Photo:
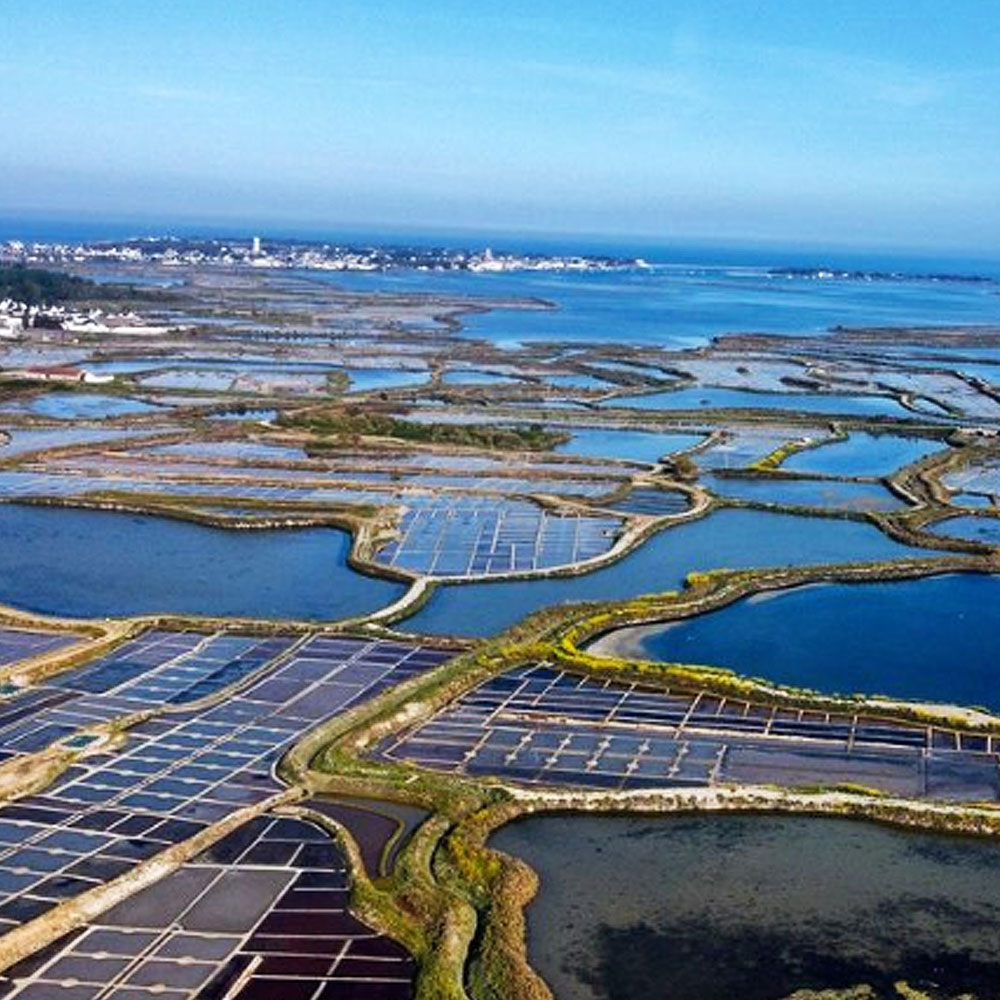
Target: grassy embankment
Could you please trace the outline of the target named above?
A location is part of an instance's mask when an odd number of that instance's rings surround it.
[[[329,446],[338,448],[345,441],[358,441],[363,438],[388,438],[407,442],[464,446],[506,451],[548,451],[570,439],[568,434],[548,430],[537,424],[524,427],[481,424],[420,423],[403,419],[388,413],[348,405],[336,407],[323,407],[300,411],[279,417],[278,424],[289,429],[306,430],[321,437],[310,445],[309,452],[322,455],[326,444],[322,438],[333,439]]]

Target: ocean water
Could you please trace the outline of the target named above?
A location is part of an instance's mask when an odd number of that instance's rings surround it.
[[[740,332],[759,332],[817,335],[835,326],[887,326],[1000,323],[1000,299],[997,285],[924,281],[871,281],[770,276],[766,262],[754,267],[658,265],[649,269],[589,273],[525,272],[510,274],[405,271],[381,273],[351,273],[323,276],[335,284],[356,291],[418,292],[457,296],[535,298],[554,304],[557,309],[499,310],[463,317],[464,332],[512,349],[527,341],[560,341],[655,345],[679,349],[701,346],[717,335]]]

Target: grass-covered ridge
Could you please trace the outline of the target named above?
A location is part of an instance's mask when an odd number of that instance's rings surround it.
[[[443,444],[501,450],[547,451],[569,440],[569,434],[548,430],[539,424],[522,427],[481,424],[420,423],[388,414],[363,409],[359,406],[349,405],[316,409],[283,416],[278,421],[280,425],[335,439],[335,443],[368,437],[390,438],[404,441],[429,444]],[[317,441],[307,445],[307,452],[321,455],[324,449],[324,441]]]

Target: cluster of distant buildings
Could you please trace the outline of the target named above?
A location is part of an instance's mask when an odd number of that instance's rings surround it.
[[[157,237],[111,242],[72,244],[11,241],[0,245],[0,262],[36,265],[106,263],[122,265],[150,263],[170,267],[216,266],[341,271],[374,271],[404,268],[422,270],[461,270],[474,272],[615,270],[646,266],[643,260],[598,256],[495,253],[488,248],[480,251],[382,246],[376,247],[355,247],[291,241],[263,241],[259,236],[245,241]]]
[[[151,336],[165,334],[176,328],[151,324],[134,312],[107,313],[100,309],[76,310],[62,306],[36,306],[4,298],[0,303],[0,339],[10,339],[22,337],[25,331],[33,328],[59,330],[78,335],[95,334],[106,334]]]
[[[992,276],[977,274],[964,274],[949,272],[929,272],[925,273],[880,271],[876,270],[847,270],[824,267],[783,267],[770,269],[767,273],[771,277],[795,279],[873,282],[896,282],[919,281],[938,283],[995,284],[998,280]]]
[[[60,306],[32,306],[10,299],[2,299],[0,303],[0,340],[20,340],[31,330],[62,331],[77,335],[106,333],[151,335],[167,332],[167,328],[148,324],[135,313],[107,314],[100,310],[76,311]],[[102,374],[74,365],[38,365],[25,367],[0,369],[0,380],[30,381],[42,383],[71,383],[104,384],[114,381],[112,375]]]

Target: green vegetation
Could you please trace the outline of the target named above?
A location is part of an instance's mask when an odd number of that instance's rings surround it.
[[[802,451],[811,450],[836,441],[846,441],[849,436],[841,431],[838,435],[828,438],[801,438],[786,442],[768,454],[756,460],[748,466],[749,470],[757,472],[770,472],[776,470],[791,456]]]
[[[35,268],[27,268],[22,265],[0,266],[0,298],[9,298],[19,302],[24,302],[31,306],[54,304],[60,302],[82,299],[92,294],[96,286],[93,282],[63,273]]]
[[[0,266],[0,299],[7,298],[33,306],[47,306],[61,303],[97,300],[121,300],[149,298],[149,293],[127,284],[109,284],[101,285],[89,280],[65,273],[15,264]]]
[[[322,436],[335,438],[337,444],[354,441],[366,437],[380,437],[427,444],[442,444],[500,450],[546,451],[569,440],[569,434],[550,431],[537,424],[524,427],[513,427],[472,424],[418,423],[387,414],[362,409],[356,406],[305,411],[281,417],[278,422],[283,426],[309,431]],[[331,444],[319,440],[306,447],[309,454],[319,454]]]

